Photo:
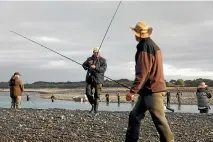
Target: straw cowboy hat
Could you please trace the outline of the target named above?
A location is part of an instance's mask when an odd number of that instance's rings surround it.
[[[130,27],[135,35],[135,36],[143,38],[151,37],[150,36],[152,33],[153,29],[154,28],[150,27],[142,21],[135,24],[137,25],[133,28],[134,27]]]
[[[200,88],[205,88],[209,86],[205,85],[205,82],[201,82],[199,86],[197,87]]]

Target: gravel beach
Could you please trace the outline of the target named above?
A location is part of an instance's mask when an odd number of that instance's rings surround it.
[[[97,115],[91,114],[88,111],[56,109],[23,109],[15,110],[0,108],[0,142],[123,142],[125,137],[126,127],[127,129],[128,116],[129,112],[101,112]],[[176,142],[213,142],[213,114],[203,114],[181,113],[165,113],[168,120],[172,130],[174,133]],[[158,142],[158,135],[156,130],[152,122],[148,113],[141,126],[140,142]]]

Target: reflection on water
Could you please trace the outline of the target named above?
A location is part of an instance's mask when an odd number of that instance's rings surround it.
[[[70,101],[56,100],[53,102],[52,103],[51,99],[41,99],[35,96],[30,95],[30,101],[27,101],[27,100],[26,96],[22,96],[21,108],[37,108],[41,109],[54,108],[68,109],[75,110],[77,109],[82,110],[89,110],[91,109],[91,105],[87,102],[76,102]],[[106,111],[131,111],[134,106],[135,102],[133,103],[111,103],[107,104],[106,102],[100,102],[99,105],[99,110]],[[170,104],[170,107],[176,111],[174,112],[184,112],[199,113],[198,108],[197,110],[197,105],[182,105]],[[0,95],[0,107],[6,108],[10,108],[10,103],[11,101],[9,95],[4,93],[4,96],[1,92]],[[210,108],[209,113],[213,113],[213,109],[211,109]],[[166,112],[170,112],[172,111],[166,110]],[[213,108],[212,104],[211,107],[212,108]]]
[[[106,102],[106,106],[109,106],[109,102]]]

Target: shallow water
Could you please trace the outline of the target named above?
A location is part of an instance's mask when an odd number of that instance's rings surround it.
[[[87,102],[84,103],[71,101],[60,100],[56,100],[53,102],[52,103],[50,99],[42,99],[35,95],[35,96],[30,95],[31,101],[28,101],[27,102],[25,94],[24,96],[23,94],[21,104],[21,108],[31,108],[40,109],[57,108],[66,109],[77,110],[75,109],[84,110],[89,110],[91,109],[91,105]],[[129,103],[119,103],[121,104],[115,103],[109,103],[109,105],[106,104],[106,102],[100,102],[99,106],[99,110],[106,111],[131,111],[133,107],[133,105]],[[188,113],[186,112],[193,113],[199,113],[199,111],[197,109],[197,105],[181,105],[179,108],[179,106],[175,104],[171,104],[170,108],[171,107],[172,108],[177,112]],[[11,99],[8,92],[0,92],[0,107],[5,108],[10,108]],[[212,109],[209,110],[209,113],[213,113],[213,106],[212,104],[211,107]],[[171,112],[168,110],[166,110],[166,112]]]

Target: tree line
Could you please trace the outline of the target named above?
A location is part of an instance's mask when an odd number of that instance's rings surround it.
[[[35,88],[33,89],[46,88],[81,88],[85,87],[86,83],[85,81],[73,82],[69,81],[65,82],[52,82],[40,81],[36,81],[38,82],[31,83],[27,83],[25,84],[25,88]],[[176,80],[172,79],[168,81],[165,80],[167,87],[173,87],[177,86],[182,87],[197,87],[200,83],[200,82],[204,81],[209,87],[213,87],[213,80],[209,79],[197,78],[199,79],[189,80],[178,79]],[[104,87],[123,87],[120,84],[124,84],[123,85],[131,87],[132,86],[133,80],[124,79],[114,80],[116,81],[111,81],[107,79],[106,79],[104,83]],[[0,82],[0,88],[8,88],[8,82]],[[117,83],[115,82],[119,82]]]

